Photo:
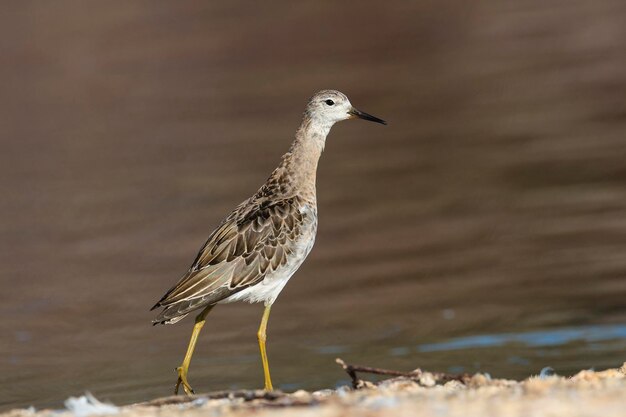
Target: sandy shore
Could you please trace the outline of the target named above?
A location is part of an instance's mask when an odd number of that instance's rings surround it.
[[[358,379],[359,389],[345,387],[338,390],[325,390],[314,392],[298,391],[294,393],[267,393],[260,391],[217,392],[189,397],[180,396],[163,398],[135,405],[117,407],[110,405],[92,404],[84,397],[65,404],[72,410],[14,410],[4,413],[2,417],[49,416],[84,416],[96,413],[129,417],[178,416],[190,417],[203,416],[329,416],[504,416],[584,416],[623,417],[626,413],[626,363],[620,368],[597,372],[584,370],[571,377],[554,376],[540,377],[530,377],[522,381],[494,379],[484,374],[466,375],[448,381],[439,374],[417,371],[412,377],[395,377],[375,384]]]

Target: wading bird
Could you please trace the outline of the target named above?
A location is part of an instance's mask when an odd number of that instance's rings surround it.
[[[198,336],[205,323],[206,316],[216,304],[243,301],[252,303],[263,302],[265,307],[257,336],[264,370],[265,390],[273,391],[266,351],[266,330],[271,307],[286,283],[303,262],[313,247],[317,228],[316,173],[319,159],[324,148],[327,135],[335,123],[346,119],[357,118],[385,124],[383,120],[355,109],[343,93],[333,90],[324,90],[315,94],[307,104],[300,127],[290,148],[266,182],[254,195],[237,206],[210,235],[187,272],[151,309],[164,308],[152,323],[157,324],[174,324],[193,311],[199,310],[185,357],[181,365],[177,368],[178,378],[175,388],[177,394],[181,384],[186,394],[194,393],[187,379],[189,366]]]

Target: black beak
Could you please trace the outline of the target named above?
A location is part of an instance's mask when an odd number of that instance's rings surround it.
[[[370,121],[378,123],[385,125],[387,125],[387,122],[381,119],[364,112],[361,111],[354,108],[353,108],[348,112],[352,117],[356,117],[361,119]]]

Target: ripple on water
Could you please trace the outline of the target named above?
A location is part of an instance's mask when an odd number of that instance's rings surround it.
[[[451,339],[443,342],[417,345],[418,352],[432,352],[504,346],[508,344],[521,344],[531,347],[547,347],[558,346],[577,341],[587,342],[597,350],[600,342],[622,339],[626,339],[626,324],[616,324],[614,325],[593,325],[517,333],[505,333],[478,335]]]

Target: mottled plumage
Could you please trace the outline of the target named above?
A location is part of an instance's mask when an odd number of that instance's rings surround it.
[[[306,108],[301,125],[289,150],[263,186],[250,198],[241,203],[210,235],[187,272],[152,308],[164,308],[152,323],[157,324],[171,324],[177,322],[193,311],[200,310],[183,364],[177,370],[179,375],[175,391],[182,384],[186,393],[193,392],[187,381],[187,371],[198,335],[208,313],[215,304],[237,301],[264,302],[265,311],[258,335],[265,375],[265,389],[272,390],[265,350],[265,332],[270,308],[287,282],[306,258],[313,246],[317,229],[316,174],[319,159],[324,148],[326,138],[333,124],[339,121],[355,117],[382,123],[386,122],[355,109],[344,94],[333,90],[323,90],[312,96]]]
[[[265,185],[256,195],[238,206],[209,237],[188,271],[175,286],[170,289],[154,307],[166,307],[153,322],[158,323],[174,323],[183,318],[190,312],[210,304],[234,301],[233,296],[250,287],[262,283],[266,277],[277,279],[274,275],[282,269],[288,267],[293,257],[303,255],[301,248],[314,240],[317,222],[315,201],[307,201],[296,195],[271,198],[274,194],[263,196],[266,191]],[[267,301],[250,299],[244,301]]]

